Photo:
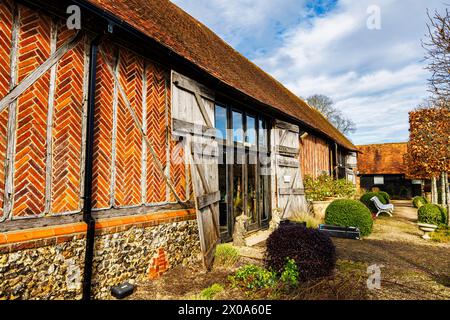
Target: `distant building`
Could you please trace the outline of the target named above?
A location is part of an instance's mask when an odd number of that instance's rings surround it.
[[[375,188],[385,191],[395,198],[410,198],[421,194],[421,185],[422,181],[418,180],[411,180],[406,177],[406,170],[403,159],[407,151],[407,142],[403,143],[395,143],[381,144],[363,145],[357,146],[360,152],[358,154],[358,167],[359,187],[369,191]]]

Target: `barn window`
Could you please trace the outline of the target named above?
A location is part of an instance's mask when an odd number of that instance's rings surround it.
[[[252,116],[247,116],[246,129],[246,142],[252,145],[256,145],[256,118]]]
[[[222,151],[222,157],[227,160],[219,163],[219,184],[221,199],[219,203],[221,235],[223,240],[227,241],[232,239],[235,218],[242,214],[247,215],[247,231],[256,230],[267,226],[270,216],[271,205],[270,176],[270,151],[268,137],[268,121],[262,117],[231,106],[216,104],[215,111],[215,125],[218,132],[218,141]],[[226,139],[221,139],[225,132],[229,132]]]
[[[267,128],[268,130],[267,124],[265,120],[260,118],[259,121],[258,132],[259,130],[258,138],[259,136],[259,146],[263,148],[268,149],[268,141]]]
[[[243,118],[243,114],[237,111],[233,111],[232,114],[232,126],[233,132],[234,142],[243,143],[244,141],[244,135]]]
[[[384,176],[375,176],[374,179],[374,184],[377,185],[384,185]]]
[[[226,140],[227,138],[227,109],[224,107],[216,104],[215,109],[215,127],[217,130],[217,138],[221,140]]]

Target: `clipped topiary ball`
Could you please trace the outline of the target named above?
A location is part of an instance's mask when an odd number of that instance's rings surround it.
[[[442,213],[441,208],[440,206],[433,204],[426,204],[422,206],[421,206],[418,211],[418,220],[420,223],[424,223],[429,224],[438,225],[445,222],[445,218],[443,219],[444,214]]]
[[[378,192],[366,192],[360,199],[360,201],[371,211],[369,212],[375,213],[378,211],[373,201],[369,200],[375,196],[382,202],[380,203],[386,204],[388,203],[384,197]]]
[[[379,193],[378,191],[378,195],[379,195],[384,198],[384,200],[387,202],[384,204],[388,204],[390,203],[390,199],[391,199],[389,194],[388,193],[384,191],[380,191]]]
[[[359,228],[362,236],[367,236],[371,234],[373,225],[373,221],[371,213],[367,207],[363,203],[353,200],[344,199],[340,200],[337,200],[330,204],[326,210],[325,219],[325,223],[329,225],[339,226],[346,227],[355,227]]]
[[[293,259],[297,264],[299,275],[299,279],[303,281],[324,277],[331,275],[335,267],[336,259],[335,247],[329,236],[318,231],[319,230],[306,228],[300,225],[291,225],[282,225],[270,235],[267,241],[266,263],[266,267],[277,272],[282,272],[286,264],[288,258]]]
[[[422,196],[418,196],[413,198],[413,205],[415,208],[419,208],[426,204],[428,204],[428,200],[424,197]]]

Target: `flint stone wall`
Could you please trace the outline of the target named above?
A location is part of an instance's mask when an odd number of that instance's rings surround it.
[[[149,266],[151,258],[162,248],[167,256],[169,269],[177,265],[193,265],[200,261],[201,255],[197,224],[196,220],[181,221],[143,228],[134,226],[125,231],[112,233],[103,232],[95,237],[95,251],[93,273],[93,286],[92,291],[94,299],[114,299],[110,294],[110,287],[127,281],[136,283],[147,279]],[[84,233],[73,236],[71,240],[31,249],[25,249],[7,253],[0,253],[0,300],[13,299],[80,299],[82,295],[82,288],[85,248]]]

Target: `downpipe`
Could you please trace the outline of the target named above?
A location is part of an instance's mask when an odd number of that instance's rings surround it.
[[[98,34],[92,41],[90,45],[89,73],[88,94],[87,116],[86,127],[86,137],[85,154],[84,189],[83,220],[87,225],[84,269],[83,286],[83,291],[82,300],[89,301],[91,298],[92,274],[95,236],[95,220],[92,215],[92,178],[94,131],[95,101],[95,93],[97,66],[98,45],[102,36]]]

